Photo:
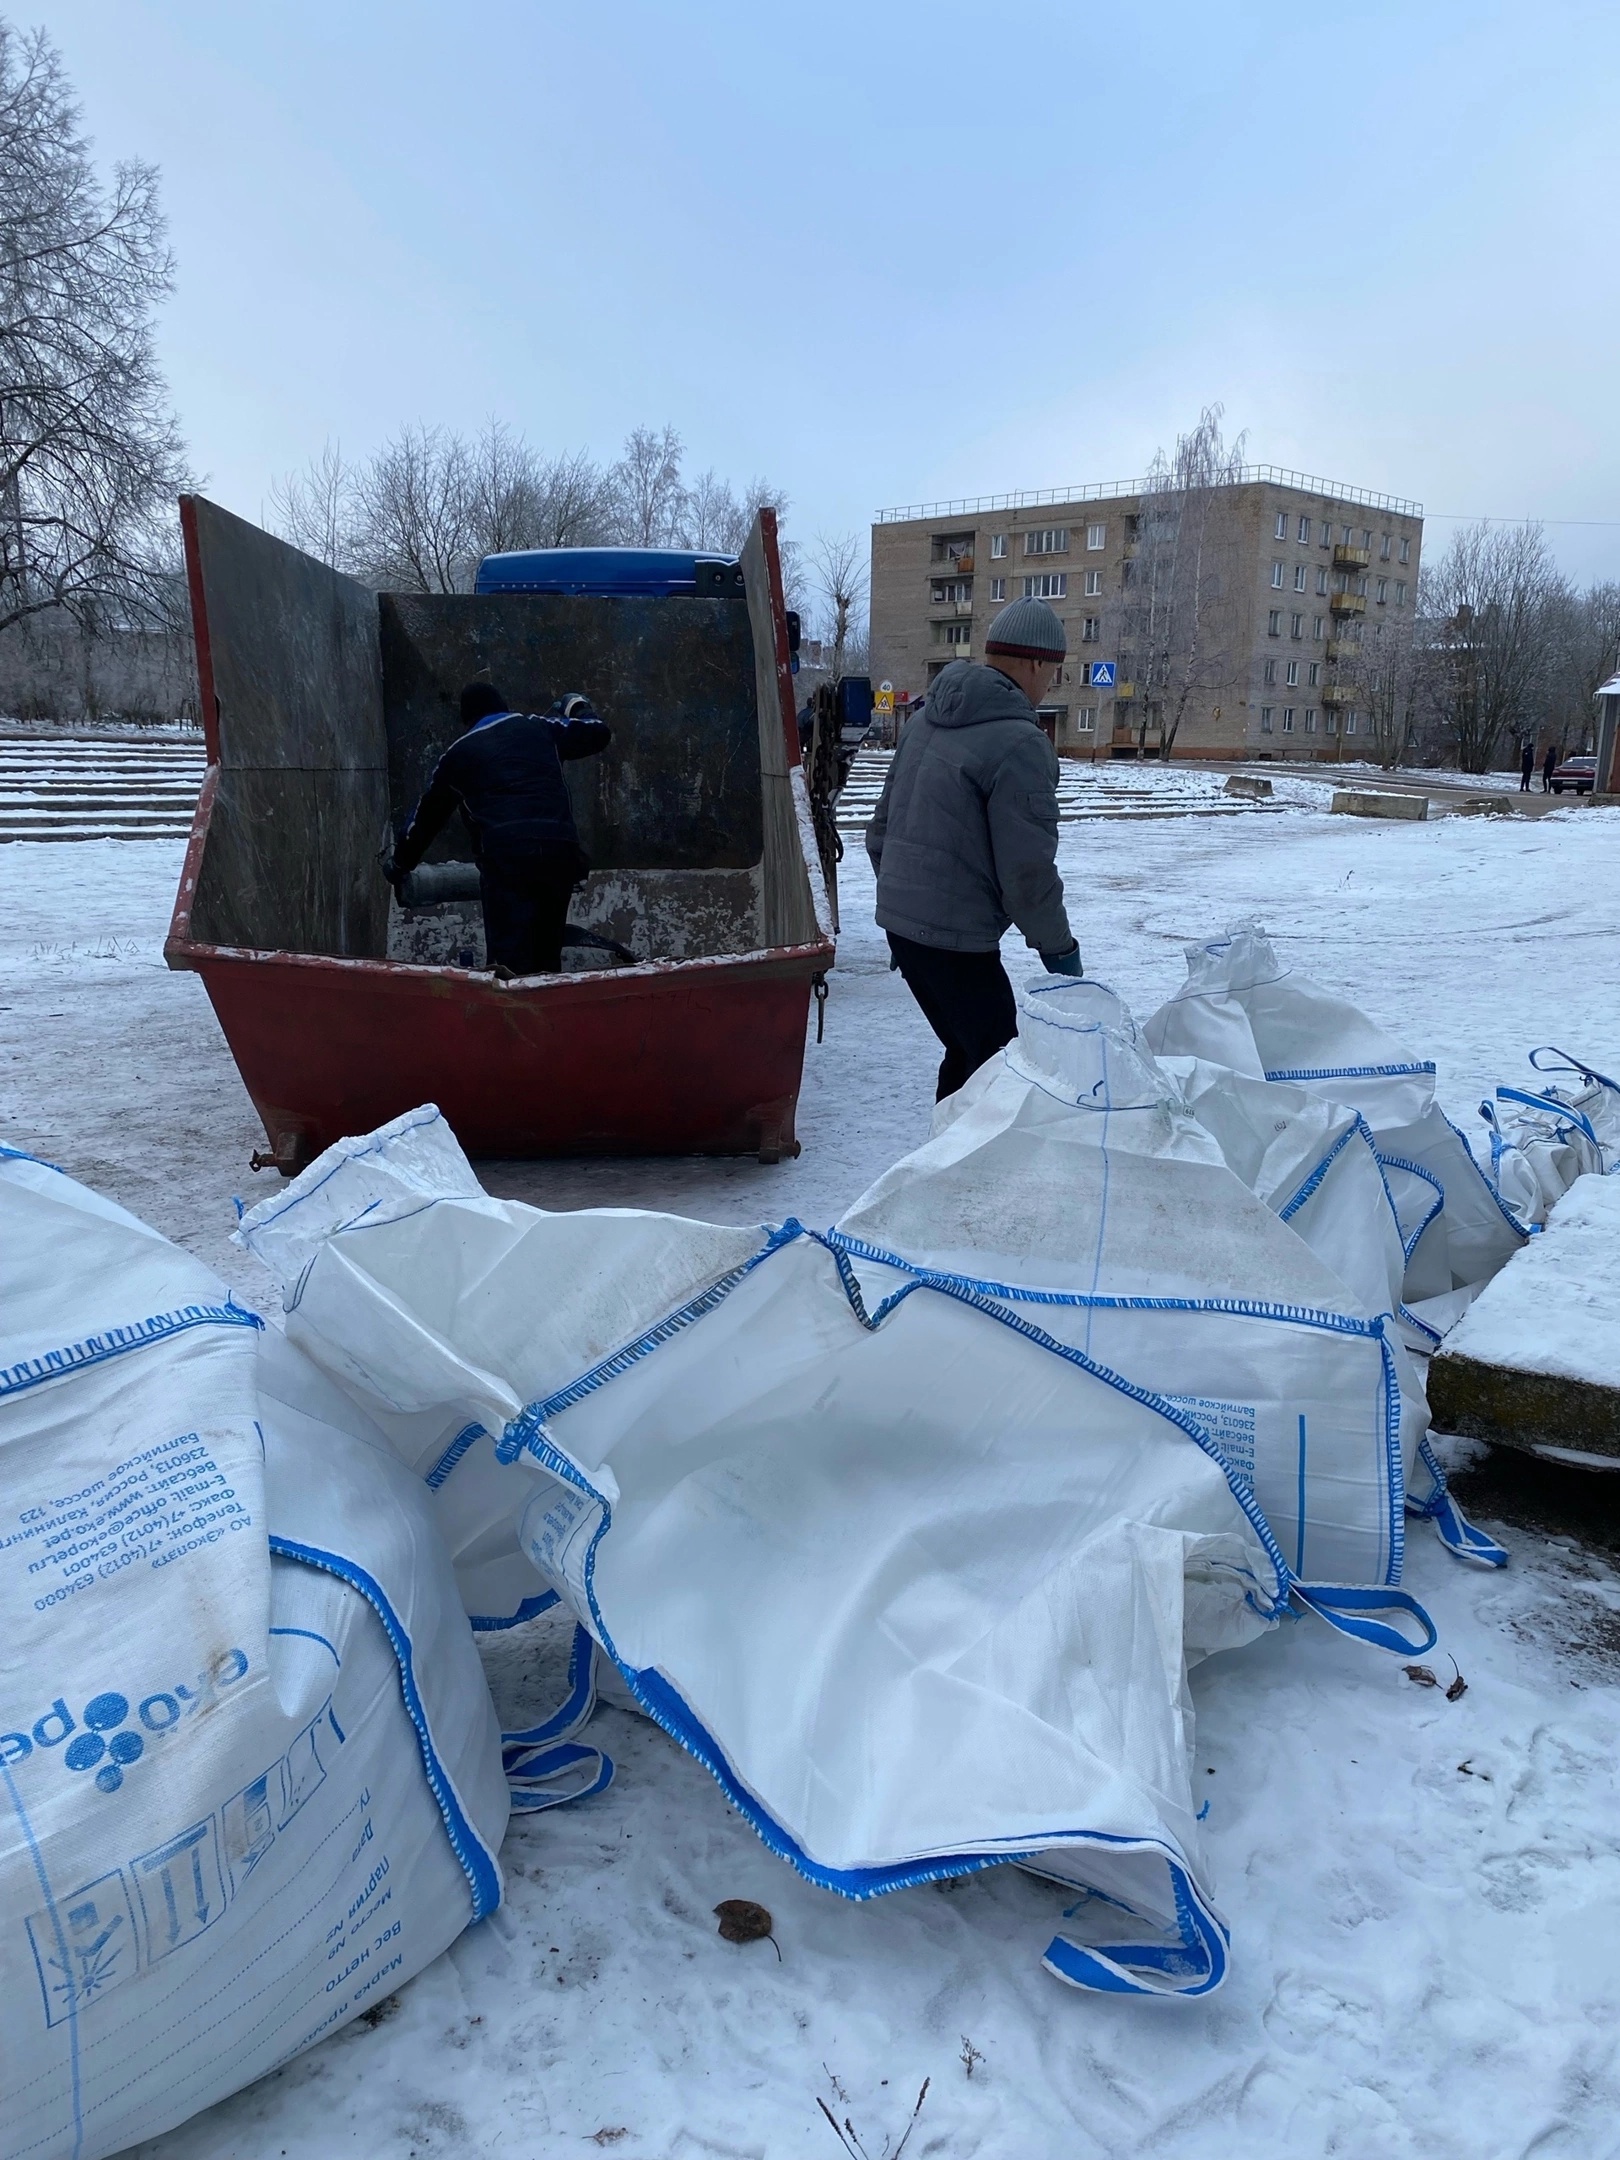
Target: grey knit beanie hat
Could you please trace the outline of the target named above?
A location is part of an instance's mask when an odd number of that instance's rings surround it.
[[[984,648],[986,654],[1058,661],[1065,656],[1067,648],[1066,634],[1061,620],[1049,604],[1039,598],[1023,597],[1009,603],[998,612],[989,625]]]

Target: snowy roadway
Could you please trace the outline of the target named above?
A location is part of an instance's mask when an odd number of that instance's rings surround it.
[[[1070,1992],[1039,1969],[1057,1894],[1010,1869],[854,1906],[811,1889],[768,1855],[702,1772],[640,1718],[605,1708],[593,1733],[619,1761],[619,1782],[598,1800],[514,1827],[505,1845],[508,1905],[390,2002],[263,2083],[142,2151],[166,2160],[614,2154],[836,2157],[840,2145],[816,2101],[851,2121],[870,2160],[892,2150],[929,2078],[908,2158],[1225,2160],[1264,2149],[1375,2160],[1599,2160],[1620,2151],[1620,1583],[1601,1551],[1508,1529],[1516,1565],[1503,1576],[1465,1570],[1414,1523],[1406,1578],[1442,1628],[1441,1682],[1457,1663],[1469,1686],[1458,1702],[1406,1680],[1398,1663],[1304,1624],[1197,1670],[1198,1757],[1219,1894],[1233,1929],[1232,1978],[1202,2004],[1123,2004]],[[1620,1061],[1620,812],[1573,809],[1532,823],[1462,820],[1391,826],[1313,815],[1065,826],[1063,863],[1087,966],[1145,1014],[1181,981],[1180,941],[1257,913],[1287,952],[1438,1064],[1441,1098],[1461,1124],[1497,1079],[1523,1079],[1526,1049],[1552,1039],[1612,1071]],[[196,979],[164,972],[159,949],[181,856],[177,843],[0,848],[0,1136],[54,1159],[206,1256],[251,1298],[265,1289],[226,1237],[259,1132]],[[482,1166],[491,1188],[550,1206],[640,1203],[756,1223],[792,1212],[820,1224],[926,1131],[936,1053],[870,926],[870,880],[852,848],[825,1045],[808,1047],[799,1162]],[[499,1641],[490,1666],[506,1722],[560,1690],[545,1622]],[[710,1908],[731,1896],[769,1905],[780,1950],[720,1942]]]

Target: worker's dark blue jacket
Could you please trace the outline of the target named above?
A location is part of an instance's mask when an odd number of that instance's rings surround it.
[[[563,719],[533,714],[509,713],[490,716],[452,743],[441,757],[394,856],[399,873],[412,869],[459,806],[472,832],[475,859],[481,867],[500,869],[578,850],[578,838],[561,763],[600,753],[611,742],[611,730],[598,718]]]

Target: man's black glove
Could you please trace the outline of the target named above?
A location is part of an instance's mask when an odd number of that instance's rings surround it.
[[[558,697],[549,709],[548,717],[558,718],[566,721],[599,718],[589,696],[583,693],[575,692]]]
[[[384,879],[396,892],[410,872],[398,867],[393,850],[384,850],[379,856],[379,865]]]
[[[1083,966],[1077,941],[1067,952],[1055,954],[1039,954],[1043,965],[1048,974],[1065,975],[1077,978],[1083,977]]]

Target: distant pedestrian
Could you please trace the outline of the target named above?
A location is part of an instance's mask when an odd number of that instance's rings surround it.
[[[1542,764],[1542,792],[1551,792],[1554,772],[1561,761],[1561,752],[1557,747],[1549,745]]]
[[[1526,740],[1522,747],[1520,792],[1527,792],[1531,790],[1532,779],[1535,763],[1535,748],[1532,740]]]
[[[1010,603],[991,620],[984,650],[988,666],[962,660],[945,665],[902,733],[865,842],[877,876],[876,920],[887,932],[893,961],[943,1047],[936,1097],[951,1095],[1018,1031],[1015,997],[999,956],[1000,938],[1012,922],[1052,974],[1083,973],[1055,862],[1058,831],[1057,756],[1039,721],[1035,704],[1067,650],[1063,624],[1046,602],[1027,597]]]

